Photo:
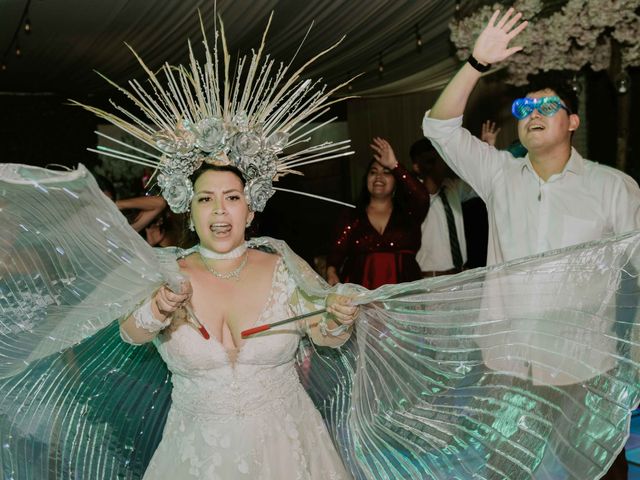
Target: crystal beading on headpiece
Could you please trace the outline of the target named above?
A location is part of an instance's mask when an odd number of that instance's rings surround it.
[[[241,171],[246,180],[245,193],[250,209],[261,212],[276,189],[272,183],[287,173],[299,173],[294,168],[351,154],[349,141],[327,142],[278,157],[288,148],[310,142],[310,132],[336,119],[312,126],[328,109],[331,104],[345,99],[330,100],[330,96],[349,82],[328,91],[317,82],[301,79],[301,74],[311,63],[337,46],[340,41],[311,59],[293,73],[289,73],[292,64],[275,66],[275,61],[263,53],[266,37],[271,21],[270,17],[259,49],[239,59],[234,79],[230,78],[230,61],[222,21],[215,31],[213,55],[209,48],[202,19],[200,23],[203,32],[206,60],[204,65],[197,61],[189,41],[190,62],[188,67],[164,64],[161,70],[167,79],[165,86],[136,53],[132,51],[149,77],[151,89],[146,90],[138,80],[130,80],[128,90],[106,79],[129,98],[145,114],[142,118],[120,106],[113,104],[122,116],[72,101],[125,131],[159,153],[155,154],[95,132],[130,150],[126,152],[107,147],[89,150],[108,156],[154,168],[157,174],[156,181],[171,209],[177,213],[188,212],[194,189],[189,178],[203,163],[234,165]],[[218,43],[221,39],[224,77],[220,78]]]

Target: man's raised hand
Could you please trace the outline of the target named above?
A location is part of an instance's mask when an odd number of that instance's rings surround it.
[[[517,52],[524,48],[520,46],[509,47],[509,42],[525,29],[528,24],[527,20],[520,22],[522,15],[519,11],[517,14],[513,8],[509,8],[505,14],[498,20],[500,13],[499,9],[495,11],[484,30],[481,33],[475,43],[473,51],[473,57],[482,64],[491,64],[499,62],[507,58]]]

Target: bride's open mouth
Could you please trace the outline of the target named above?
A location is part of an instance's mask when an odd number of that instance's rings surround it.
[[[231,224],[227,223],[214,223],[210,225],[210,229],[214,234],[219,235],[226,234],[230,232],[232,227]]]

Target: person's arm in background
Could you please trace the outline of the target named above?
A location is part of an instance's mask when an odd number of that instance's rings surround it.
[[[429,138],[440,155],[454,172],[474,189],[481,198],[486,201],[490,194],[493,182],[506,162],[514,158],[510,153],[499,151],[472,135],[462,127],[462,116],[469,98],[481,75],[480,71],[467,62],[447,85],[431,110],[426,113],[423,122],[423,130],[425,137]],[[510,9],[498,21],[499,11],[496,11],[476,41],[473,51],[473,56],[480,65],[488,65],[505,59],[523,48],[519,46],[509,48],[508,43],[527,26],[526,20],[517,25],[521,17],[520,13],[514,14],[514,9]]]
[[[166,208],[167,204],[165,200],[160,196],[144,196],[126,199],[116,200],[116,206],[121,210],[126,210],[130,209],[139,211],[131,225],[132,228],[138,232],[142,231],[147,226]]]
[[[496,123],[490,120],[486,120],[482,125],[482,127],[480,139],[490,145],[495,147],[497,136],[501,130],[501,128],[497,128]]]

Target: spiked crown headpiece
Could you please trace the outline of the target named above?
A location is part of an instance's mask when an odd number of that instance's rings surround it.
[[[148,76],[150,87],[146,89],[136,80],[130,80],[128,90],[106,79],[128,97],[144,115],[145,119],[112,102],[121,116],[73,101],[123,130],[153,149],[152,153],[99,133],[129,150],[128,152],[100,146],[98,153],[155,168],[154,177],[169,205],[176,214],[189,211],[193,188],[189,176],[204,163],[231,164],[241,171],[246,180],[245,193],[252,211],[262,211],[267,201],[277,189],[272,183],[287,173],[298,173],[295,167],[352,154],[348,141],[328,142],[317,145],[308,145],[311,132],[333,120],[311,125],[328,111],[328,106],[340,100],[331,100],[331,95],[345,84],[329,90],[318,82],[301,78],[302,73],[311,63],[337,46],[339,42],[315,56],[291,74],[291,65],[278,64],[264,53],[265,40],[271,21],[270,17],[258,50],[239,58],[234,78],[230,78],[230,61],[222,21],[215,33],[213,52],[209,48],[203,24],[201,20],[205,51],[205,63],[201,64],[195,57],[189,41],[189,67],[164,64],[161,69],[166,81],[164,86],[135,51],[131,49]],[[219,61],[218,41],[222,44],[223,62]],[[307,143],[302,149],[293,149]]]

